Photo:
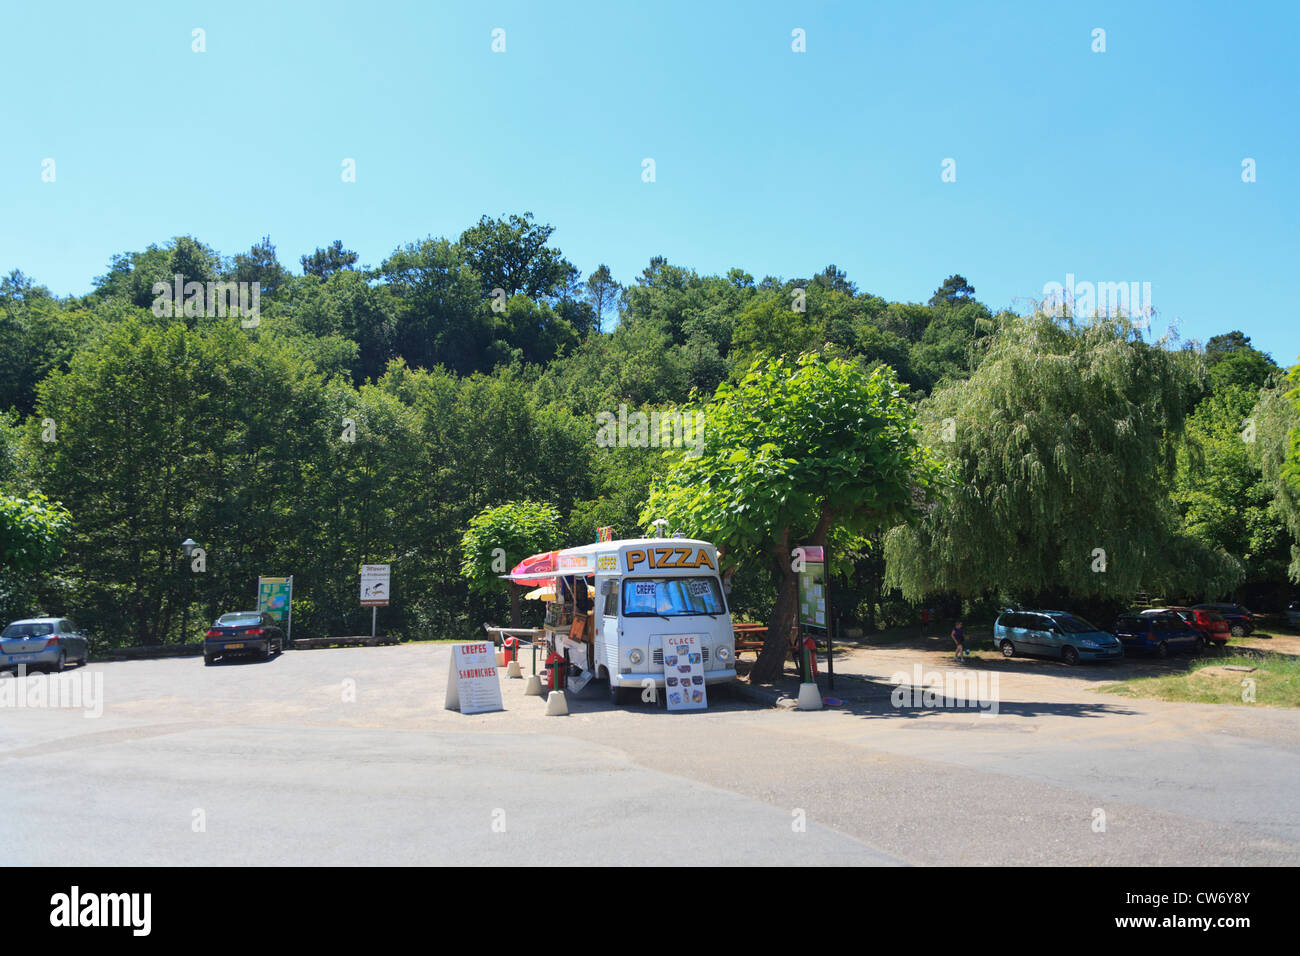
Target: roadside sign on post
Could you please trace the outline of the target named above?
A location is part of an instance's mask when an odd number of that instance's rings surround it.
[[[803,546],[804,569],[798,574],[799,590],[799,624],[823,629],[827,627],[826,604],[825,553],[822,546]]]
[[[378,607],[390,605],[390,565],[386,564],[377,565],[362,565],[360,573],[360,602],[362,607],[370,607],[372,611],[372,639],[376,637],[376,613]]]
[[[369,607],[388,606],[390,593],[390,565],[386,564],[379,565],[362,565],[360,575],[360,602],[362,607]]]
[[[278,623],[286,627],[286,640],[291,642],[292,602],[293,576],[283,577],[259,576],[257,609],[272,615]]]
[[[798,575],[798,620],[800,632],[800,647],[807,628],[815,632],[811,635],[816,641],[819,632],[825,632],[828,688],[834,689],[833,637],[829,622],[829,616],[825,547],[806,545],[801,548],[803,552],[803,569]],[[805,674],[804,681],[813,680],[812,675]]]

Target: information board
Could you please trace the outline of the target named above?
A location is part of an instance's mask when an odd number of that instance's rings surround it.
[[[292,577],[272,577],[260,576],[258,583],[258,596],[257,609],[272,615],[281,626],[287,623],[292,599]]]
[[[824,548],[819,546],[803,546],[804,568],[798,573],[799,591],[799,624],[823,629],[827,627],[826,600],[827,602]]]
[[[390,589],[390,564],[380,565],[362,565],[360,575],[360,603],[362,607],[377,607],[389,605]]]

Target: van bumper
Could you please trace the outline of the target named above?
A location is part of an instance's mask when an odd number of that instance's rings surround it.
[[[646,680],[652,680],[657,688],[662,689],[666,687],[665,676],[662,671],[651,673],[629,673],[611,674],[610,679],[612,686],[625,687],[644,687]],[[734,668],[721,670],[709,670],[704,672],[706,686],[737,680],[737,674]]]

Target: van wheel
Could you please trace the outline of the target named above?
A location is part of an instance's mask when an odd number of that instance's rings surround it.
[[[1015,653],[1015,649],[1011,641],[1005,639],[1000,646],[1001,652],[1004,658],[1012,658]]]
[[[1245,627],[1239,624],[1233,624],[1230,631],[1232,636],[1240,638],[1245,636]]]
[[[1063,649],[1062,658],[1066,664],[1072,666],[1077,664],[1080,659],[1079,652],[1073,647],[1068,645]]]
[[[1203,636],[1199,636],[1196,641],[1195,648],[1195,654],[1200,655],[1204,654],[1206,649],[1206,641]]]
[[[611,679],[609,683],[609,695],[611,704],[615,706],[622,706],[626,701],[627,697],[625,693],[625,689],[618,685]]]
[[[1160,658],[1167,658],[1169,655],[1169,650],[1167,642],[1160,642],[1157,648],[1157,653]]]

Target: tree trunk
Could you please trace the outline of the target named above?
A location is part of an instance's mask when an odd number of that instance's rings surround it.
[[[777,596],[769,622],[766,640],[748,679],[752,683],[769,683],[780,678],[784,670],[784,663],[788,654],[788,639],[796,617],[798,577],[789,566],[789,560],[781,561],[778,557],[777,562],[781,575]]]

